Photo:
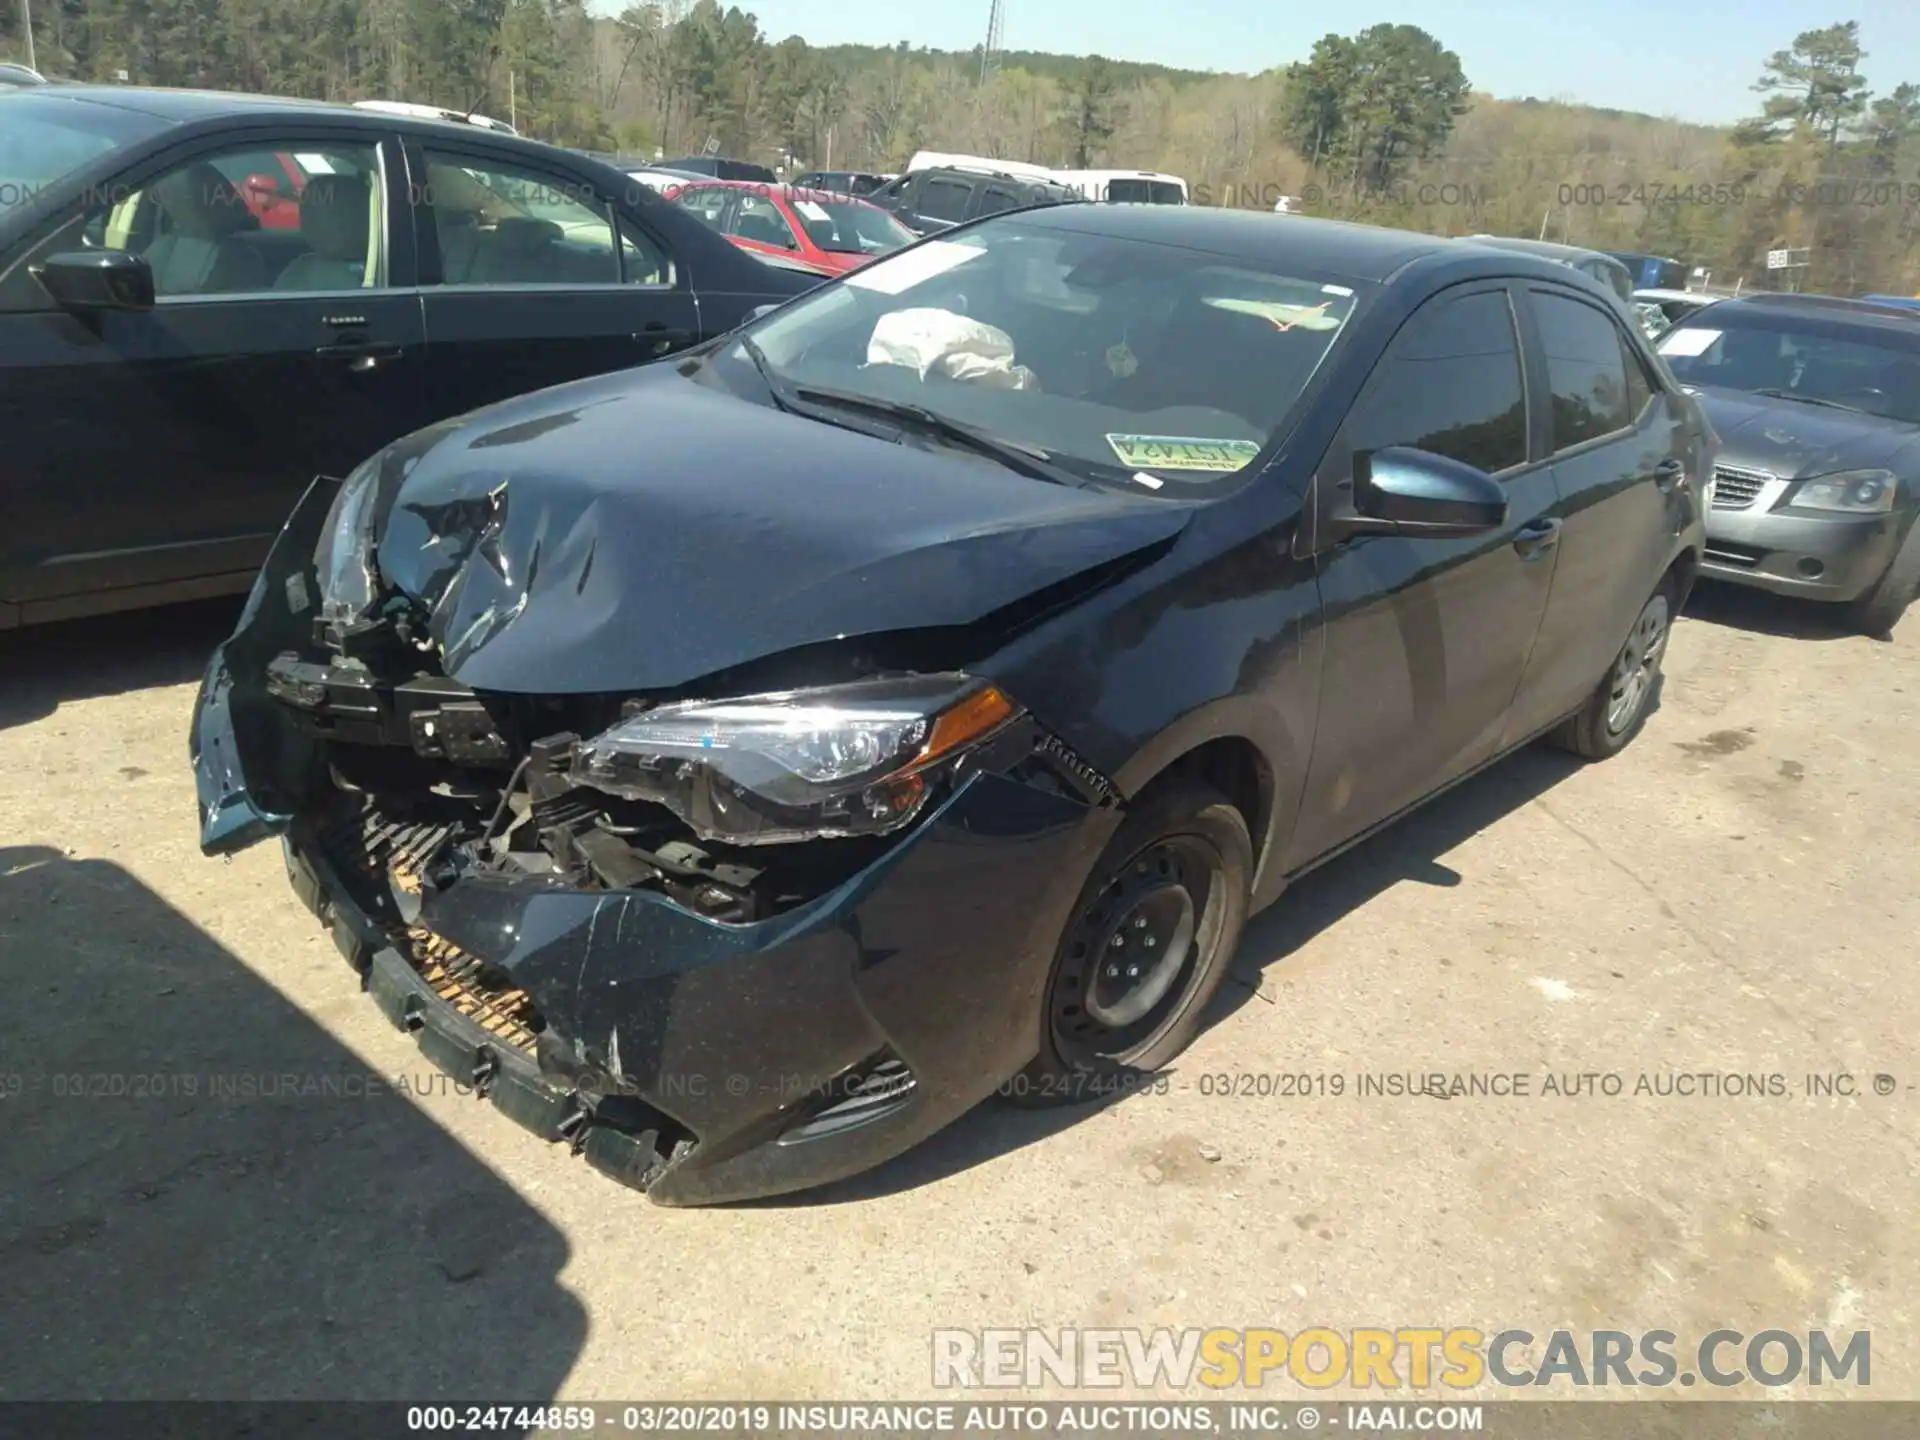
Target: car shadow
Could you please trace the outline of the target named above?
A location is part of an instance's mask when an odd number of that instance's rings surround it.
[[[562,1233],[403,1094],[434,1083],[427,1069],[380,1075],[120,865],[28,845],[0,849],[0,978],[14,1001],[0,1015],[0,1259],[7,1300],[0,1308],[0,1399],[342,1400],[546,1402],[557,1394],[585,1343],[587,1315],[558,1279],[570,1253]]]
[[[1208,1012],[1206,1026],[1211,1029],[1249,1003],[1268,1000],[1261,990],[1263,973],[1286,962],[1341,919],[1403,881],[1452,888],[1468,881],[1440,859],[1477,833],[1544,794],[1583,767],[1584,761],[1537,743],[1506,758],[1315,871],[1249,923],[1227,981]],[[831,1205],[868,1200],[941,1181],[1050,1137],[1128,1098],[1129,1088],[1088,1103],[1032,1111],[991,1099],[915,1148],[873,1170],[812,1191],[739,1203],[739,1209]],[[1648,715],[1657,713],[1661,696],[1657,689]],[[1152,1088],[1156,1077],[1142,1077],[1140,1088]]]
[[[28,627],[0,634],[0,729],[23,725],[53,714],[62,703],[199,680],[213,649],[231,633],[245,600],[237,596]]]
[[[1704,580],[1695,586],[1682,613],[1684,618],[1781,638],[1818,641],[1858,638],[1859,632],[1845,622],[1841,608],[1827,603],[1797,599],[1747,587]]]

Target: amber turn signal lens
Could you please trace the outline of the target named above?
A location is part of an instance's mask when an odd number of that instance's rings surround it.
[[[914,763],[916,767],[937,759],[982,737],[1003,724],[1018,712],[1013,702],[995,687],[989,686],[970,696],[935,719],[927,742]]]

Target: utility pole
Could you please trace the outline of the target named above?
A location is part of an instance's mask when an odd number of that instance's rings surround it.
[[[516,83],[514,70],[510,66],[509,73],[509,108],[510,112],[509,123],[517,131],[518,129]]]
[[[992,0],[987,36],[983,46],[980,83],[984,86],[993,72],[997,68],[999,53],[1003,43],[1005,12],[1005,0]]]
[[[37,66],[30,4],[30,0],[20,0],[22,19],[26,39],[27,67],[37,72]]]

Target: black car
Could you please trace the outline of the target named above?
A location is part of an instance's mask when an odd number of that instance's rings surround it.
[[[681,172],[687,174],[727,180],[747,181],[771,184],[778,183],[778,176],[771,168],[756,163],[721,157],[707,156],[694,156],[657,162],[651,168]]]
[[[280,834],[292,881],[396,1025],[520,1122],[669,1205],[790,1191],[852,1174],[904,1149],[996,1092],[1032,1104],[1124,1094],[1187,1046],[1249,917],[1313,866],[1537,735],[1598,759],[1630,743],[1655,701],[1666,637],[1699,563],[1710,432],[1605,293],[1560,265],[1422,235],[1200,208],[1077,205],[1005,215],[896,252],[682,358],[521,398],[401,441],[306,496],[273,551],[235,635],[211,659],[192,723],[204,851],[217,855]]]
[[[469,127],[343,107],[220,94],[68,86],[0,91],[0,504],[0,627],[246,589],[286,515],[317,473],[335,473],[421,425],[542,386],[627,366],[694,344],[815,283],[819,277],[759,264],[621,173],[568,152]]]
[[[864,197],[888,183],[890,176],[863,172],[841,171],[812,171],[798,177],[792,183],[796,188],[821,190],[836,194]]]
[[[1720,301],[1679,321],[1658,343],[1664,360],[1681,383],[1695,389],[1724,446],[1711,484],[1705,577],[1840,605],[1850,623],[1874,637],[1892,632],[1920,589],[1920,316],[1861,301],[1800,295],[1768,295]]]
[[[892,212],[900,222],[919,235],[928,235],[968,221],[1018,209],[1060,204],[1085,203],[1085,197],[1068,185],[994,171],[953,168],[930,168],[902,175],[868,193],[865,199]]]

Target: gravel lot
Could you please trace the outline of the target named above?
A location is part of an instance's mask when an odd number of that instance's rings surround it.
[[[895,1165],[825,1195],[714,1211],[660,1211],[456,1093],[379,1016],[287,887],[273,848],[221,863],[199,857],[185,733],[200,666],[235,607],[201,607],[0,637],[0,771],[10,784],[0,841],[0,973],[18,1002],[0,1016],[0,1397],[926,1398],[935,1326],[1108,1325],[1669,1328],[1692,1340],[1715,1328],[1872,1329],[1874,1398],[1920,1398],[1919,1172],[1920,617],[1888,645],[1829,631],[1816,614],[1760,597],[1707,592],[1674,634],[1662,707],[1626,756],[1589,768],[1537,749],[1518,756],[1312,878],[1253,925],[1221,1013],[1163,1092],[1090,1112],[981,1111]],[[1360,1095],[1360,1076],[1433,1072],[1530,1075],[1526,1099]],[[1639,1075],[1782,1074],[1786,1095],[1633,1095]],[[1625,1094],[1542,1095],[1549,1072],[1580,1088],[1586,1073],[1622,1076]],[[276,1076],[331,1077],[331,1094],[273,1094]],[[1807,1075],[1853,1074],[1857,1095],[1808,1095]]]

